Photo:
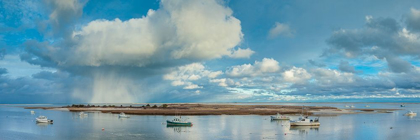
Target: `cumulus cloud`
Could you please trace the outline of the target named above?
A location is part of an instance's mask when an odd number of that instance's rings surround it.
[[[323,54],[330,54],[335,53],[342,54],[347,57],[358,57],[366,54],[375,56],[380,59],[387,61],[391,71],[396,72],[409,72],[411,66],[412,65],[399,57],[406,56],[419,57],[420,51],[419,44],[420,46],[419,35],[411,32],[405,28],[402,28],[396,20],[391,18],[379,18],[367,17],[365,28],[349,30],[341,30],[335,31],[331,37],[326,41],[331,47]]]
[[[287,82],[300,83],[304,82],[312,77],[305,69],[301,68],[294,67],[290,69],[285,71],[282,73],[283,79]]]
[[[406,20],[407,28],[413,31],[417,31],[416,32],[420,31],[420,10],[414,9],[416,8],[411,8],[410,14],[409,15],[407,19]]]
[[[269,31],[268,38],[272,39],[278,36],[292,37],[294,36],[294,33],[295,31],[289,27],[289,25],[277,22],[275,22],[274,26]]]
[[[259,61],[255,61],[253,65],[251,64],[246,64],[234,66],[230,67],[226,72],[227,75],[234,77],[253,76],[261,75],[264,74],[268,73],[272,73],[276,72],[280,70],[279,62],[271,58],[263,58],[261,62]]]
[[[245,49],[238,48],[237,50],[233,51],[233,53],[229,55],[229,57],[236,58],[250,58],[251,55],[255,53],[255,52],[250,49],[249,48]]]
[[[155,10],[150,9],[145,16],[123,21],[119,19],[110,20],[100,19],[92,21],[84,25],[75,25],[75,20],[80,17],[83,12],[84,1],[67,1],[63,2],[47,1],[52,10],[48,22],[53,29],[52,34],[54,41],[43,42],[33,41],[28,41],[24,44],[26,52],[20,55],[21,59],[35,65],[56,68],[62,71],[66,71],[76,75],[80,75],[92,78],[92,102],[108,101],[114,97],[123,102],[131,102],[137,88],[135,84],[137,79],[166,73],[174,67],[182,66],[201,61],[224,57],[241,58],[248,58],[255,52],[250,49],[235,48],[244,40],[240,21],[233,16],[233,12],[230,8],[215,0],[195,1],[177,1],[161,0],[159,9]],[[204,87],[192,82],[202,79],[202,75],[190,75],[188,79],[181,78],[172,81],[172,85],[182,86],[186,89],[196,89]],[[214,78],[221,74],[221,71],[206,73],[207,78]]]
[[[240,84],[239,82],[235,82],[233,79],[227,78],[222,78],[220,79],[211,79],[210,82],[214,83],[218,83],[218,86],[225,87],[232,86],[234,85],[239,86]]]
[[[197,81],[205,78],[207,79],[211,79],[215,78],[223,73],[224,72],[218,71],[212,71],[206,70],[205,66],[203,64],[199,63],[194,63],[183,66],[180,66],[171,70],[172,72],[169,73],[164,75],[163,78],[164,80],[168,80],[172,81],[171,85],[174,86],[184,86],[184,89],[195,89],[202,88],[204,87],[193,83],[195,81]]]
[[[63,56],[52,56],[52,58],[62,64],[75,65],[95,66],[106,65],[136,66],[140,67],[152,64],[168,62],[169,61],[196,61],[212,59],[230,55],[233,53],[232,57],[246,57],[250,55],[252,51],[248,49],[245,50],[239,49],[235,53],[233,49],[241,42],[243,35],[241,31],[240,21],[232,16],[232,10],[214,1],[167,1],[165,0],[161,2],[161,8],[157,10],[151,10],[142,18],[135,18],[125,21],[117,19],[109,21],[107,20],[96,20],[89,23],[80,30],[73,32],[72,39],[74,43],[72,47],[67,53],[73,54],[73,57],[63,58],[57,58]]]

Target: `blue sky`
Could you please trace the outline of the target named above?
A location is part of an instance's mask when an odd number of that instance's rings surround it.
[[[295,102],[374,101],[420,101],[420,5],[418,1],[380,1],[347,1],[325,0],[315,2],[301,1],[260,1],[218,0],[194,1],[190,0],[178,1],[151,1],[83,0],[53,1],[18,0],[20,1],[0,1],[0,103],[22,103],[127,102]]]

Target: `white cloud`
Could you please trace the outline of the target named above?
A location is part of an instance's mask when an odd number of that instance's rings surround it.
[[[312,77],[305,69],[301,68],[294,67],[289,70],[285,71],[282,73],[283,79],[287,82],[300,83],[304,82],[308,80]]]
[[[256,61],[255,60],[254,65],[249,64],[245,64],[241,65],[233,66],[228,70],[226,72],[227,75],[234,77],[253,76],[261,75],[267,73],[273,73],[279,71],[280,69],[279,63],[275,60],[271,58],[265,58],[260,62],[261,61]]]
[[[135,18],[125,21],[119,19],[111,20],[96,20],[89,23],[78,31],[74,31],[72,41],[76,44],[66,51],[66,53],[72,53],[71,57],[63,59],[57,58],[62,56],[56,56],[58,61],[62,64],[95,66],[106,65],[137,66],[141,67],[153,63],[161,63],[169,61],[175,61],[187,59],[196,61],[217,58],[224,56],[231,56],[235,58],[245,58],[250,56],[254,52],[249,49],[239,49],[235,51],[234,49],[241,41],[243,36],[241,29],[240,21],[232,16],[232,11],[229,7],[224,6],[213,0],[206,0],[200,1],[192,0],[188,1],[174,0],[162,0],[160,9],[156,10],[149,10],[146,16],[139,18]]]
[[[235,58],[250,58],[251,55],[255,53],[255,52],[248,48],[244,49],[238,48],[238,50],[233,51],[231,55],[229,55],[230,57]]]
[[[351,83],[356,82],[356,78],[354,74],[352,73],[342,72],[336,71],[338,70],[326,69],[318,68],[316,69],[315,69],[311,72],[314,78],[319,85],[326,85],[343,84],[347,84]]]
[[[233,79],[227,78],[224,78],[220,79],[211,79],[210,82],[213,83],[218,83],[219,86],[224,87],[232,86],[236,85],[234,86],[239,86],[240,84],[239,82],[235,82]]]
[[[189,83],[189,84],[184,87],[183,89],[199,89],[204,87],[201,86],[197,86],[199,85]]]
[[[289,25],[280,23],[278,22],[276,22],[273,28],[270,29],[268,37],[271,38],[271,39],[276,37],[280,35],[283,36],[289,37],[293,37],[295,31],[290,28]]]
[[[220,75],[224,73],[221,71],[217,71],[215,72],[209,72],[208,75],[209,78],[215,78]]]
[[[167,80],[173,81],[171,83],[172,86],[184,86],[184,89],[194,89],[203,88],[203,86],[199,86],[197,85],[192,82],[197,81],[204,78],[215,78],[223,73],[220,71],[212,71],[206,70],[205,66],[203,64],[199,63],[193,63],[184,66],[180,66],[176,68],[175,68],[169,73],[164,75],[162,79]]]

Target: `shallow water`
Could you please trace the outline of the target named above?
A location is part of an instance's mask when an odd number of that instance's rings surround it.
[[[363,108],[367,104],[372,108],[390,108],[403,109],[393,113],[341,115],[337,116],[320,117],[321,126],[317,127],[290,127],[287,121],[270,121],[269,116],[251,115],[186,116],[194,125],[191,127],[167,127],[165,121],[174,117],[172,116],[148,115],[141,116],[133,115],[127,119],[119,119],[118,114],[114,114],[93,112],[87,112],[88,116],[81,118],[77,112],[42,110],[34,110],[36,115],[31,115],[30,110],[21,108],[14,105],[0,105],[0,139],[107,139],[420,139],[420,120],[419,116],[413,117],[402,116],[408,110],[420,113],[420,104],[408,104],[403,108],[399,107],[400,103],[303,103],[245,103],[248,104],[279,104],[317,106],[333,106],[342,108],[346,105],[353,105],[357,108]],[[37,124],[34,119],[40,115],[44,115],[54,120],[54,124]],[[292,116],[292,120],[298,118],[298,116]]]

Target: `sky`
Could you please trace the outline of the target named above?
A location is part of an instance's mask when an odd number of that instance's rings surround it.
[[[399,1],[391,0],[371,0],[340,1],[334,0],[306,1],[301,0],[291,1],[267,0],[263,1],[245,0],[127,0],[123,1],[115,0],[2,0],[0,4],[0,104],[19,103],[136,103],[153,102],[157,103],[184,102],[420,102],[420,1],[410,0]]]

